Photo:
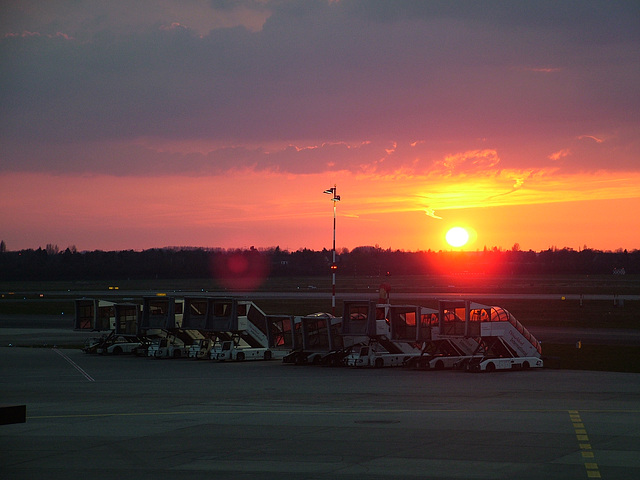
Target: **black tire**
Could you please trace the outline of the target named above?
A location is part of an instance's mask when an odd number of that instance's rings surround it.
[[[486,371],[489,372],[494,372],[496,369],[496,367],[494,363],[493,362],[489,362],[486,366]]]
[[[522,369],[524,370],[528,370],[530,367],[530,365],[528,361],[524,361],[522,364]]]
[[[375,358],[374,367],[377,368],[382,368],[384,365],[384,360],[381,358],[377,358],[376,360]]]
[[[443,370],[444,368],[444,364],[442,360],[439,360],[435,363],[434,368],[436,370]]]
[[[236,360],[239,361],[244,361],[245,357],[245,356],[243,352],[239,352],[236,357]]]
[[[271,351],[266,350],[264,354],[264,360],[271,360],[272,356],[272,355]]]
[[[175,351],[174,349],[173,356],[175,358],[181,358],[181,350],[177,349]]]
[[[113,353],[115,355],[119,355],[123,353],[122,347],[118,346],[116,346],[115,348],[114,346]]]

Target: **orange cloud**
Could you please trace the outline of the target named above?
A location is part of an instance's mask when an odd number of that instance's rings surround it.
[[[551,154],[548,158],[554,161],[558,161],[562,158],[569,156],[571,154],[571,150],[569,149],[563,149],[558,151]]]
[[[482,150],[472,150],[446,156],[444,160],[440,164],[443,170],[449,174],[469,173],[492,168],[496,166],[500,163],[500,159],[496,150],[488,149]]]

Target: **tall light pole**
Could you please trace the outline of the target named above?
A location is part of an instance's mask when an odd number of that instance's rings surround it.
[[[322,193],[332,195],[331,199],[333,203],[333,232],[332,261],[331,267],[332,277],[332,315],[336,316],[335,315],[335,304],[336,306],[335,298],[336,272],[337,268],[336,261],[336,210],[337,202],[340,201],[340,196],[338,196],[336,192],[338,186],[334,184],[334,187],[326,190]]]

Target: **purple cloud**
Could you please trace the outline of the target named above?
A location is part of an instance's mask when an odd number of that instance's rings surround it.
[[[193,2],[167,2],[144,17],[146,2],[57,2],[49,6],[35,2],[18,2],[7,10],[0,33],[0,120],[1,170],[96,171],[119,174],[219,173],[241,167],[297,173],[315,173],[330,170],[429,171],[446,158],[472,151],[496,150],[502,168],[540,167],[551,163],[554,152],[572,151],[556,160],[566,170],[598,169],[613,155],[617,162],[606,162],[606,168],[637,168],[639,111],[637,55],[640,45],[637,23],[640,7],[632,2],[575,1],[522,4],[510,2],[283,1]],[[181,142],[209,140],[219,146],[208,151],[169,153],[140,145],[139,138]],[[609,139],[601,143],[578,141],[584,135]]]

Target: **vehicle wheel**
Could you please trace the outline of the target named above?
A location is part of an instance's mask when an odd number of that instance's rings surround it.
[[[444,368],[444,363],[440,360],[438,360],[435,364],[434,369],[437,370],[443,370]]]
[[[529,369],[530,367],[530,365],[528,361],[524,361],[522,364],[522,369],[525,370]]]
[[[236,359],[238,361],[244,361],[245,357],[244,353],[242,352],[241,352],[237,354]]]
[[[118,355],[123,353],[123,351],[121,347],[118,346],[113,349],[113,353],[114,355]]]
[[[181,352],[178,348],[178,350],[174,350],[173,357],[176,358],[180,358],[181,356]]]
[[[271,360],[272,356],[272,355],[271,351],[266,350],[264,354],[264,360]]]
[[[494,372],[496,368],[494,363],[491,362],[487,364],[486,369],[487,372]]]
[[[375,360],[374,367],[377,368],[382,368],[384,365],[384,361],[382,358],[378,358]]]

